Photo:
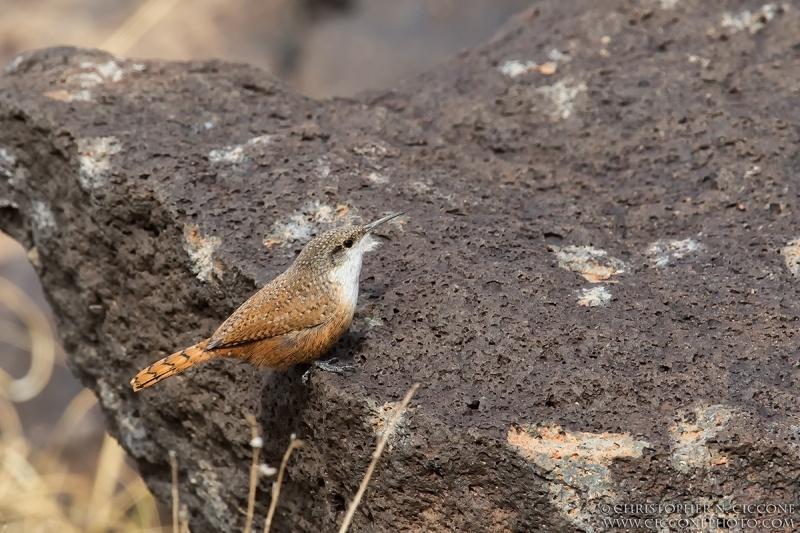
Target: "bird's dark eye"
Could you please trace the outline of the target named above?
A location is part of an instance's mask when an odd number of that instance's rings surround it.
[[[343,242],[343,246],[346,248],[351,248],[353,245],[353,241],[352,239],[348,239]]]

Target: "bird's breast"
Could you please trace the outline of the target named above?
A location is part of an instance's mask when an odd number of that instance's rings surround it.
[[[360,254],[354,254],[355,257],[350,258],[346,261],[329,272],[329,280],[337,290],[341,305],[354,310],[358,299],[359,283],[359,279],[361,267],[361,258]]]

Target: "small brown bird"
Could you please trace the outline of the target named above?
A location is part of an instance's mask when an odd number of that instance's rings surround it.
[[[283,370],[297,363],[314,361],[329,350],[349,327],[352,321],[357,300],[363,254],[379,244],[370,234],[376,227],[404,213],[399,211],[363,226],[350,225],[328,231],[309,242],[289,268],[251,297],[220,326],[212,337],[154,363],[138,373],[131,381],[134,391],[139,391],[195,365],[216,357],[229,357],[243,360],[258,367],[267,367]]]

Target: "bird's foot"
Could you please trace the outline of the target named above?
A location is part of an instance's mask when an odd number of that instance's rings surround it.
[[[302,375],[302,383],[307,386],[312,373],[315,368],[342,376],[347,372],[355,371],[355,367],[351,365],[337,365],[338,361],[338,358],[332,358],[327,360],[317,360],[313,362],[311,367]]]

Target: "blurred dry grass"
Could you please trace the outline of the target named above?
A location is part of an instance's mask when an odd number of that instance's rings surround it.
[[[269,70],[312,97],[351,96],[362,90],[390,87],[403,78],[428,69],[461,49],[487,40],[511,15],[528,7],[533,0],[324,0],[141,0],[134,2],[122,0],[0,0],[0,66],[26,50],[64,44],[92,48],[104,47],[119,55],[177,60],[216,58],[249,63]]]
[[[34,445],[26,434],[17,406],[35,400],[48,385],[57,362],[63,365],[63,353],[58,357],[51,325],[40,304],[14,283],[0,276],[0,302],[5,314],[0,320],[0,351],[13,357],[13,361],[4,359],[5,366],[17,368],[0,369],[0,528],[10,533],[44,531],[72,532],[139,531],[163,531],[156,504],[139,475],[126,463],[124,450],[110,437],[95,432],[94,438],[100,441],[96,465],[89,469],[85,463],[71,464],[63,452],[97,402],[94,396],[87,388],[73,396],[44,441],[38,446]],[[14,262],[27,261],[21,247],[4,234],[0,239],[0,271],[13,269],[2,268]],[[18,378],[21,355],[24,351],[29,353],[27,369]]]

